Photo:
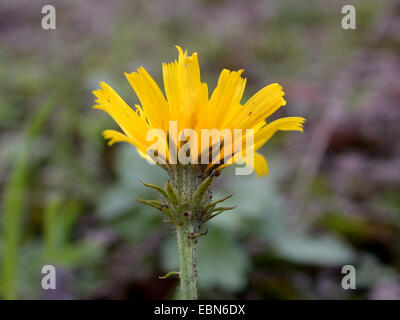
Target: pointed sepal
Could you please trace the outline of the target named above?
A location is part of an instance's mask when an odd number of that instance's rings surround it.
[[[226,211],[231,210],[237,207],[235,206],[231,206],[233,207],[221,207],[215,208],[209,212],[209,214],[204,221],[205,222],[206,222],[217,216],[222,213]],[[217,212],[213,214],[212,213],[212,212]]]
[[[144,182],[144,181],[140,179],[140,182],[145,186],[153,189],[157,191],[166,199],[168,199],[168,195],[165,189],[159,186]]]
[[[138,201],[144,204],[146,204],[155,208],[161,210],[162,207],[166,205],[162,202],[157,200],[148,200],[140,199],[139,197]]]
[[[225,197],[220,199],[213,202],[209,205],[207,206],[206,210],[207,212],[214,209],[215,208],[217,204],[221,203],[228,199],[232,197],[233,194],[229,194],[229,195]]]
[[[179,205],[179,200],[177,194],[175,190],[170,182],[169,180],[166,189],[166,190],[168,197],[168,198],[173,206],[176,207],[180,206]]]
[[[201,207],[201,203],[202,201],[204,196],[209,189],[211,184],[212,184],[214,178],[213,176],[209,176],[201,183],[194,194],[193,199],[194,206]]]

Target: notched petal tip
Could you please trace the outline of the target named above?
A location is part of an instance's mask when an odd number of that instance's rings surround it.
[[[303,133],[304,132],[303,128],[306,121],[306,119],[301,117],[298,117],[298,122],[299,120],[298,124],[297,128],[299,128],[296,130]]]
[[[258,178],[260,178],[264,176],[265,177],[267,177],[269,174],[269,172],[263,173],[256,172]]]
[[[283,91],[283,87],[278,83],[274,82],[275,83],[272,83],[264,87],[264,88],[268,88],[272,89],[279,90]]]
[[[182,50],[181,46],[177,45],[175,45],[175,47],[178,51],[178,53],[182,53],[183,55],[183,50]]]
[[[105,91],[111,87],[106,83],[102,81],[98,84],[100,84],[100,87],[104,90],[98,89],[98,90],[102,92],[103,90]]]
[[[133,71],[129,73],[128,72],[124,72],[125,77],[128,79],[128,82],[130,78],[133,77],[138,74],[138,71],[140,67],[137,69],[135,70],[137,71]]]
[[[93,105],[92,108],[95,109],[105,111],[107,111],[107,108],[105,106],[97,104],[98,105]]]
[[[138,70],[137,68],[137,73],[139,74],[143,74],[147,75],[148,73],[145,67],[143,66],[139,66]]]
[[[183,51],[183,50],[179,45],[175,45],[175,46],[178,51],[178,60],[179,62],[183,62],[187,57],[187,50]]]
[[[148,74],[147,70],[142,66],[139,66],[136,70],[129,73],[128,72],[124,72],[125,77],[129,80],[128,81],[132,78],[142,74]]]
[[[109,140],[108,143],[109,146],[111,146],[118,142],[127,142],[133,144],[129,137],[122,133],[115,130],[108,129],[108,130],[103,131],[103,133],[102,134],[105,140]]]
[[[103,89],[99,89],[101,88],[94,90],[93,89],[92,93],[96,98],[100,99],[100,98],[103,94],[104,93]]]

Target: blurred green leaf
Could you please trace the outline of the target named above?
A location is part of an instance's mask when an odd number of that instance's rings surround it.
[[[29,166],[29,158],[31,150],[31,145],[43,126],[45,121],[54,105],[54,97],[50,97],[48,101],[39,108],[27,126],[12,170],[9,181],[6,185],[3,196],[2,211],[2,221],[4,248],[2,260],[0,276],[1,292],[6,299],[13,299],[17,298],[18,292],[17,278],[18,268],[18,254],[23,226],[22,222],[28,186]]]
[[[337,239],[329,236],[312,237],[304,234],[294,234],[286,233],[272,243],[271,244],[279,256],[295,263],[323,266],[338,266],[351,263],[354,261],[354,254],[350,248]]]

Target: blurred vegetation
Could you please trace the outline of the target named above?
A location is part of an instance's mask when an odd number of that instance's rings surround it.
[[[213,89],[221,68],[244,69],[248,84],[244,100],[270,82],[283,84],[289,104],[275,115],[299,115],[308,118],[304,134],[278,134],[262,151],[269,159],[270,177],[261,179],[254,176],[235,176],[232,168],[225,168],[214,189],[216,198],[233,193],[230,203],[238,208],[210,222],[208,235],[199,241],[198,258],[200,293],[202,298],[286,299],[400,299],[400,196],[399,90],[400,8],[395,1],[352,0],[357,12],[357,30],[341,29],[341,8],[348,2],[315,0],[245,1],[224,0],[214,1],[126,1],[52,1],[57,11],[57,30],[41,30],[41,7],[48,1],[0,1],[0,209],[0,297],[11,299],[165,299],[177,297],[177,279],[159,280],[157,276],[177,268],[175,236],[156,211],[138,203],[136,198],[151,198],[155,195],[140,184],[139,178],[154,184],[166,184],[166,173],[142,160],[131,146],[122,144],[109,148],[101,136],[102,130],[117,127],[107,114],[90,109],[94,99],[91,93],[101,80],[109,83],[131,105],[139,101],[122,75],[143,64],[161,85],[161,63],[176,58],[175,44],[199,53],[202,77]],[[57,268],[57,291],[41,290],[41,267],[51,263]],[[353,264],[357,271],[357,290],[343,290],[341,269],[344,264]]]

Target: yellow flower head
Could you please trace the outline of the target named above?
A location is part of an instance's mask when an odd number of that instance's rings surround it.
[[[227,165],[240,161],[252,166],[259,176],[269,174],[266,160],[263,156],[255,152],[279,130],[303,131],[302,127],[305,119],[301,117],[286,117],[267,123],[265,119],[286,103],[282,87],[276,83],[270,84],[259,91],[242,105],[241,101],[247,79],[241,77],[243,70],[236,71],[222,70],[216,87],[209,98],[208,84],[201,82],[197,53],[190,55],[178,46],[179,60],[162,64],[165,95],[147,71],[142,66],[135,72],[125,74],[141,103],[133,109],[106,83],[101,82],[101,88],[93,92],[97,99],[94,107],[106,111],[118,124],[124,133],[113,130],[104,130],[104,137],[109,140],[109,145],[119,142],[128,142],[135,146],[141,156],[149,158],[148,152],[154,144],[154,137],[149,139],[149,133],[156,128],[166,133],[165,138],[158,138],[157,156],[168,163],[172,163],[172,145],[179,151],[185,146],[181,142],[190,142],[190,159],[197,162],[205,153],[210,162],[206,170],[211,168],[220,169]],[[228,139],[226,135],[220,134],[228,129],[235,137],[238,129],[241,133],[238,139]],[[205,140],[201,138],[203,129],[209,129],[210,134]],[[218,142],[218,154],[214,155],[212,147]],[[172,132],[171,123],[176,125],[176,133]],[[251,145],[245,142],[251,133]],[[248,160],[252,155],[252,161]]]

